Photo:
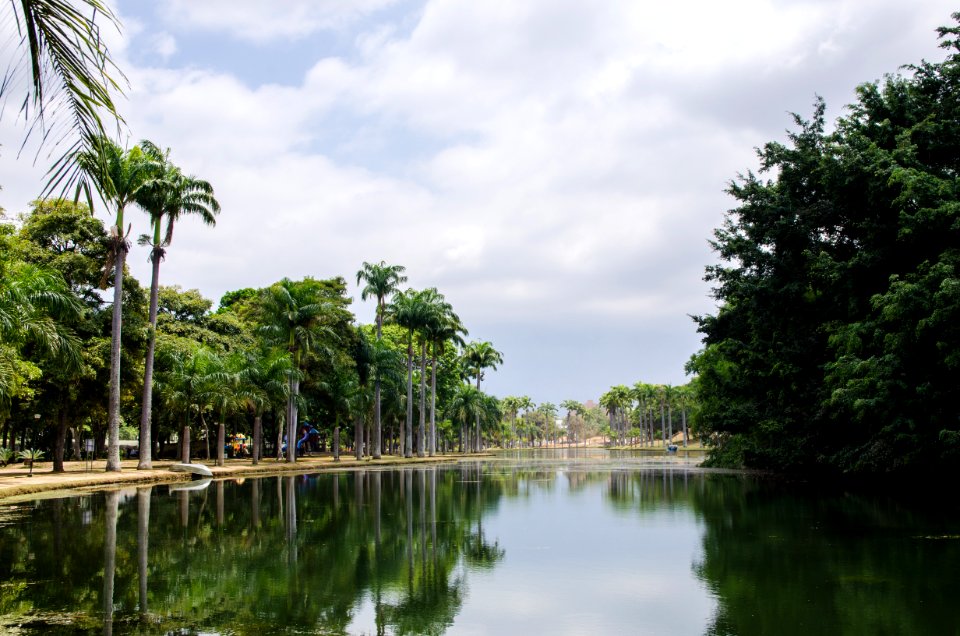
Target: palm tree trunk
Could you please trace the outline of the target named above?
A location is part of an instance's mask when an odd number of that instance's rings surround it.
[[[404,453],[404,457],[408,458],[412,457],[412,412],[413,406],[412,379],[413,359],[412,330],[408,338],[407,367],[408,374],[407,383],[406,424]]]
[[[419,430],[417,450],[418,457],[424,457],[425,453],[425,402],[426,372],[426,341],[422,342],[420,373],[420,398],[419,421]]]
[[[57,416],[56,438],[55,439],[53,468],[53,472],[58,473],[64,472],[64,458],[66,441],[67,423],[67,411],[64,404],[65,399],[61,398]]]
[[[372,446],[373,448],[372,455],[374,459],[381,459],[382,455],[382,435],[381,412],[381,385],[379,377],[375,380],[374,391],[374,416],[373,441]]]
[[[210,442],[210,438],[209,427],[204,418],[201,411],[200,416],[201,426],[203,427],[205,446],[206,455],[206,459],[208,462],[211,458]]]
[[[681,407],[681,411],[683,434],[683,444],[686,449],[688,442],[688,434],[686,412],[686,405],[684,401]]]
[[[253,432],[252,464],[256,466],[259,462],[261,454],[262,430],[262,414],[257,414],[254,419]]]
[[[110,394],[108,410],[108,453],[106,467],[106,472],[121,471],[119,447],[119,427],[121,352],[122,299],[123,295],[123,271],[127,249],[123,236],[122,219],[122,212],[118,216],[117,232],[114,263],[115,270],[111,338]]]
[[[429,454],[432,458],[436,453],[436,421],[435,417],[436,405],[436,366],[437,362],[436,353],[434,349],[431,364],[431,395],[430,418],[429,447]]]
[[[479,408],[476,413],[475,421],[476,433],[475,447],[474,448],[475,452],[480,452],[480,413]],[[480,386],[482,370],[478,366],[477,373],[477,387],[478,393],[480,390]]]
[[[217,442],[216,463],[217,466],[224,466],[225,440],[225,424],[221,416],[221,421],[218,422]]]
[[[298,411],[296,399],[299,394],[299,380],[291,378],[289,382],[290,390],[288,401],[286,429],[287,431],[287,462],[294,463],[296,460],[295,435],[296,435]]]
[[[149,337],[145,365],[139,440],[139,453],[138,470],[148,470],[152,468],[151,424],[152,412],[152,383],[155,353],[157,316],[158,310],[158,295],[160,262],[163,256],[162,248],[154,247],[151,257],[152,263],[152,273],[149,312],[149,326],[148,331]]]
[[[183,426],[181,437],[181,462],[185,464],[190,464],[190,430],[189,419]]]
[[[355,434],[355,441],[354,439],[355,447],[354,449],[355,453],[355,458],[359,461],[363,459],[363,426],[362,413],[357,413],[354,432]]]
[[[333,458],[335,462],[340,462],[340,427],[338,422],[334,427],[333,442]]]

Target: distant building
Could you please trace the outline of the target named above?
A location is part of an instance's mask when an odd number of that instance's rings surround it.
[[[590,410],[594,409],[598,407],[598,404],[591,399],[589,399],[583,403],[585,409]]]

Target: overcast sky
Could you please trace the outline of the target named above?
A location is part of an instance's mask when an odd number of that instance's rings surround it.
[[[612,384],[686,382],[682,366],[700,346],[690,315],[713,311],[703,266],[716,261],[706,241],[733,202],[723,191],[730,178],[757,166],[753,148],[783,137],[793,111],[809,115],[816,94],[825,97],[831,119],[853,98],[853,88],[913,61],[943,59],[934,31],[956,7],[944,0],[677,0],[673,1],[449,0],[120,0],[113,4],[125,28],[108,39],[130,86],[120,104],[130,145],[145,138],[170,149],[173,162],[213,184],[223,209],[215,230],[190,220],[181,223],[161,272],[162,283],[197,289],[215,301],[228,289],[265,286],[281,278],[345,276],[352,285],[363,260],[406,265],[412,287],[437,287],[452,303],[476,339],[490,340],[504,355],[505,365],[487,376],[487,389],[500,396],[528,394],[535,402],[595,399]],[[40,190],[46,161],[16,156],[24,132],[9,104],[0,121],[0,204],[9,214],[23,211]],[[140,281],[149,285],[147,249],[135,246],[127,262]],[[358,299],[354,306],[359,322],[372,322],[373,306]],[[146,231],[146,216],[133,213],[134,235]]]

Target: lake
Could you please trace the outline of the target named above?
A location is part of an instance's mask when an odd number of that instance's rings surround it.
[[[493,460],[402,468],[156,486],[0,506],[0,631],[16,633],[191,634],[672,634],[747,635],[875,634],[960,635],[960,521],[954,493],[922,502],[701,470],[685,459],[574,451],[506,454]]]

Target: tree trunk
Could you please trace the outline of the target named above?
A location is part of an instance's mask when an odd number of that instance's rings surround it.
[[[418,457],[424,457],[425,453],[425,413],[426,403],[425,398],[426,376],[426,343],[423,341],[422,345],[420,371],[420,397],[419,420],[417,454]]]
[[[475,422],[476,428],[476,444],[474,449],[476,453],[480,451],[480,414],[479,409],[476,414],[476,418]],[[478,366],[477,373],[477,383],[476,387],[479,393],[481,380],[482,371]]]
[[[259,463],[261,455],[262,429],[262,414],[259,414],[254,417],[253,433],[252,464],[256,465]]]
[[[358,414],[356,418],[355,426],[354,428],[355,446],[354,450],[355,458],[359,461],[363,459],[363,426],[362,415]]]
[[[290,392],[288,400],[288,410],[286,427],[287,429],[287,462],[292,463],[296,462],[296,442],[295,438],[297,428],[298,408],[296,403],[296,399],[299,394],[299,380],[292,378],[290,380]]]
[[[216,464],[218,466],[224,466],[225,457],[224,459],[225,451],[225,423],[221,420],[217,425],[217,441]]]
[[[335,463],[340,461],[340,428],[337,424],[334,429],[333,444],[333,455]]]
[[[181,437],[181,462],[185,464],[190,464],[190,429],[189,422],[183,426]]]
[[[412,376],[413,362],[412,331],[408,340],[407,365],[408,376],[407,381],[407,396],[405,430],[405,440],[403,452],[403,456],[406,458],[412,457],[412,411],[413,407]]]
[[[162,248],[154,247],[151,257],[152,263],[152,273],[149,312],[148,343],[145,365],[139,439],[139,453],[138,470],[148,470],[152,468],[151,424],[152,416],[152,386],[155,352],[158,305],[159,270],[163,254]]]
[[[123,236],[122,219],[121,215],[121,222],[116,228],[118,233],[115,251],[114,295],[113,302],[111,345],[110,395],[108,409],[108,447],[106,472],[121,471],[119,447],[120,389],[121,354],[121,335],[123,284],[123,270],[127,249]]]
[[[431,367],[431,394],[430,417],[429,448],[429,454],[431,457],[436,455],[436,420],[435,416],[436,406],[436,367],[437,363],[436,352],[433,352]]]
[[[684,402],[681,411],[682,422],[683,434],[683,444],[686,449],[688,442],[688,434],[686,412],[686,406]]]
[[[60,406],[58,410],[57,418],[56,435],[54,448],[53,469],[53,473],[60,473],[64,472],[64,456],[67,428],[67,412],[63,402],[66,400],[61,400]]]
[[[81,457],[81,446],[79,434],[79,431],[77,427],[70,427],[72,442],[74,458],[79,460]]]
[[[374,404],[374,427],[372,433],[373,437],[372,450],[372,455],[374,459],[381,459],[382,455],[382,434],[381,411],[381,387],[380,378],[375,379],[375,388],[374,393],[375,397]]]

